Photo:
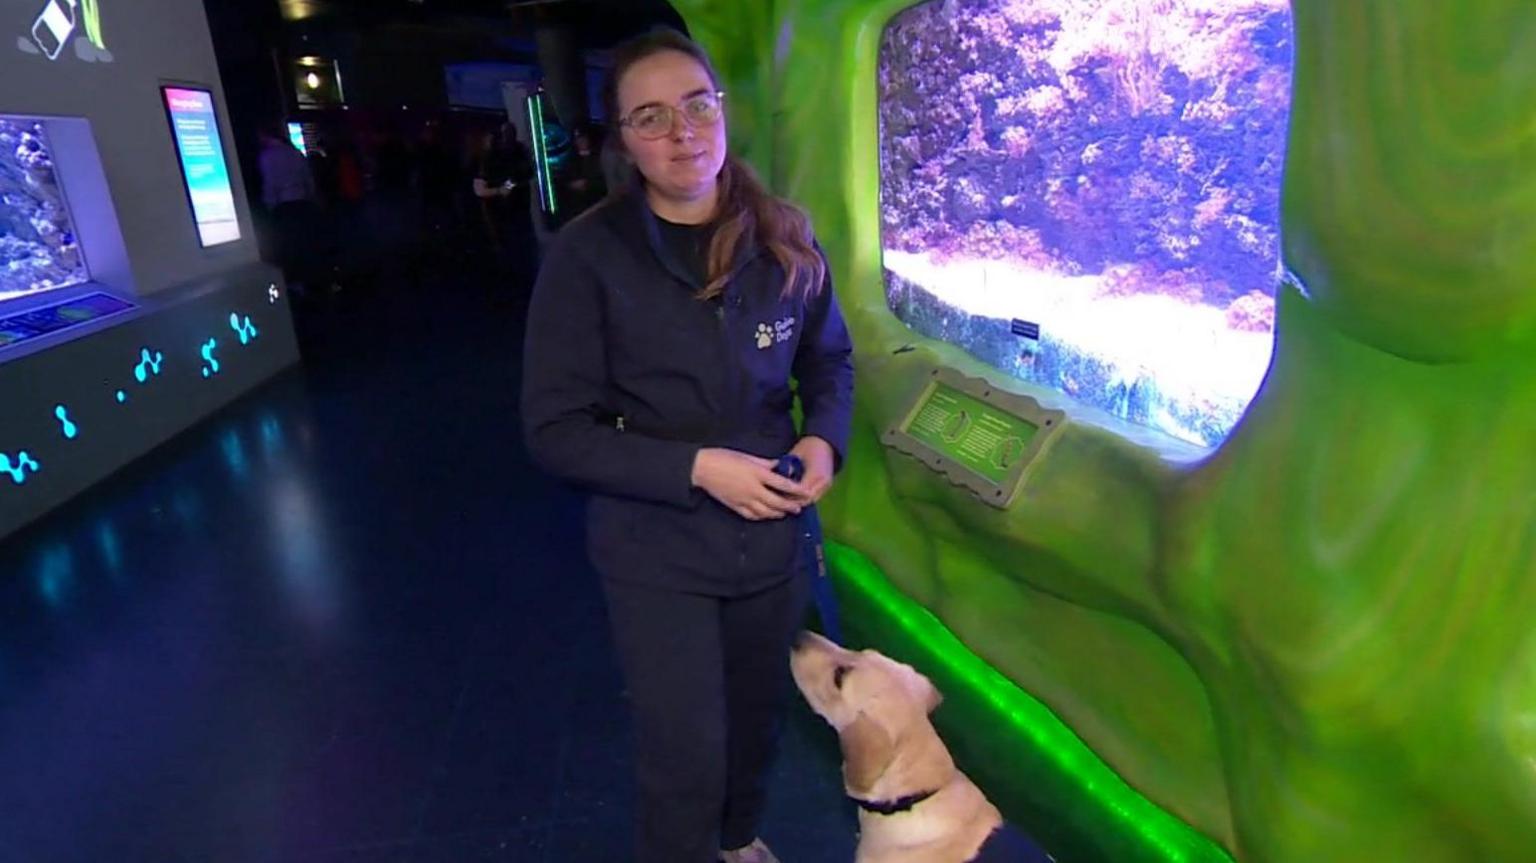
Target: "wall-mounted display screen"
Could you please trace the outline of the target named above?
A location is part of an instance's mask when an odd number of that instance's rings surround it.
[[[89,279],[71,213],[56,176],[54,155],[44,124],[36,119],[0,115],[0,301],[75,285]]]
[[[185,184],[202,246],[207,247],[236,241],[241,237],[231,182],[211,93],[206,90],[176,87],[162,87],[164,99],[171,125]]]

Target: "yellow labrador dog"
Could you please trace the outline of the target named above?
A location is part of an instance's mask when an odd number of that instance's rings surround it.
[[[978,859],[1003,822],[1000,812],[956,766],[928,716],[942,702],[938,690],[922,674],[875,651],[850,651],[817,634],[804,632],[794,647],[791,662],[795,682],[813,710],[837,730],[841,741],[845,790],[860,806],[860,836],[855,863],[964,863]]]

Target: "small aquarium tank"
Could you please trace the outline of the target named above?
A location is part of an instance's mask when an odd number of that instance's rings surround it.
[[[1080,401],[1194,444],[1215,446],[1229,434],[1262,383],[1272,350],[1275,292],[1281,278],[1280,197],[1292,75],[1292,23],[1288,0],[931,0],[900,13],[884,32],[879,59],[883,260],[889,305],[906,324],[924,335],[947,340],[1010,375],[1056,389]]]
[[[77,284],[88,278],[69,209],[56,178],[53,154],[42,121],[0,115],[0,301]]]

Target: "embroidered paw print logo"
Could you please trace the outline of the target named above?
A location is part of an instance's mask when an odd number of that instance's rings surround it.
[[[759,324],[756,333],[756,346],[761,350],[769,348],[774,342],[774,331],[766,324]]]

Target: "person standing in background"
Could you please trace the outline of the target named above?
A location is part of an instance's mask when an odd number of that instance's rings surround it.
[[[267,216],[271,245],[271,256],[282,270],[291,290],[303,297],[308,287],[320,279],[319,268],[322,228],[315,181],[306,158],[287,138],[284,124],[277,123],[262,127],[258,133],[260,145],[259,163],[262,185],[262,203]]]
[[[473,185],[475,195],[481,202],[499,265],[523,287],[531,285],[537,264],[537,246],[530,208],[533,167],[529,152],[519,139],[517,129],[511,122],[503,123],[495,140],[482,157]]]

